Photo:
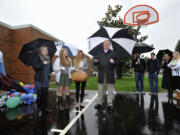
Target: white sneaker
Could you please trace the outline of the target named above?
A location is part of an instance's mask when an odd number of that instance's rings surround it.
[[[114,90],[113,89],[113,94],[116,95],[118,93]],[[107,96],[108,94],[108,89],[106,92]]]
[[[139,91],[136,91],[136,95],[139,95]]]
[[[115,95],[118,93],[114,90],[113,93]]]

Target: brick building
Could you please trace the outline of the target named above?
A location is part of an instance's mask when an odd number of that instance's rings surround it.
[[[38,38],[42,38],[55,41],[60,41],[59,39],[51,35],[36,27],[32,25],[12,26],[6,24],[2,22],[0,22],[0,50],[3,52],[4,56],[4,61],[6,72],[11,75],[14,79],[21,81],[25,83],[33,83],[33,79],[34,73],[32,67],[26,66],[18,59],[18,56],[21,49],[24,44],[29,42]],[[90,64],[90,59],[88,56],[89,62],[89,74],[91,69]]]

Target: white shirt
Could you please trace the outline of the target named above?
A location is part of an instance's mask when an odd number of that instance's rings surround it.
[[[180,60],[178,60],[176,65],[172,67],[171,68],[169,63],[168,66],[169,67],[172,69],[172,76],[180,76]]]
[[[109,50],[104,50],[105,54],[106,53],[110,50],[108,49]]]
[[[79,62],[79,67],[82,68],[83,68],[83,60]]]
[[[140,58],[138,58],[138,62],[140,65]]]
[[[3,54],[1,50],[0,53],[0,63],[3,63]]]

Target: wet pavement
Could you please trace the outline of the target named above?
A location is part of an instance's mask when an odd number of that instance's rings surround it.
[[[148,92],[144,97],[137,96],[133,93],[118,93],[115,97],[114,102],[115,102],[113,111],[108,111],[106,108],[106,103],[104,103],[103,109],[99,110],[94,109],[94,105],[96,104],[96,100],[91,104],[80,118],[75,122],[67,133],[67,135],[180,135],[180,104],[175,101],[173,102],[168,102],[167,93],[162,93],[157,96],[149,96]],[[54,112],[42,118],[37,118],[37,109],[36,104],[31,105],[27,106],[21,106],[17,108],[12,110],[8,110],[4,108],[1,108],[0,117],[0,135],[58,135],[58,132],[52,132],[52,129],[60,129],[62,130],[77,117],[78,113],[75,110],[75,95],[73,90],[71,97],[71,110],[62,112],[58,110],[58,106],[56,103],[56,97],[54,91],[50,91],[49,100],[49,106]],[[97,93],[96,91],[86,91],[85,104],[87,105],[89,100],[93,98]]]

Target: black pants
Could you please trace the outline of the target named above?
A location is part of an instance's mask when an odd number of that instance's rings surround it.
[[[84,96],[84,92],[86,85],[86,81],[82,82],[75,82],[76,88],[76,102],[79,103],[79,94],[81,89],[81,92],[80,99],[81,97],[80,101],[82,104]]]
[[[39,110],[45,111],[47,107],[48,103],[48,88],[46,88],[36,87],[37,91],[37,105],[38,109],[41,109]]]

